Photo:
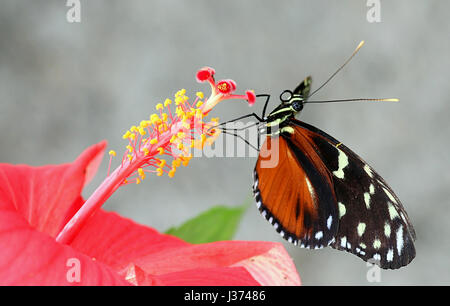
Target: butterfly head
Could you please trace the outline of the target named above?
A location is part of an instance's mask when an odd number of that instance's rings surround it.
[[[291,90],[286,90],[281,93],[280,97],[281,103],[284,107],[288,107],[295,113],[296,113],[300,112],[303,108],[304,104],[304,100],[302,95],[298,93],[290,91]]]

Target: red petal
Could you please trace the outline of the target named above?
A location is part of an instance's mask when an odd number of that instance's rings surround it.
[[[251,275],[246,269],[239,267],[234,268],[224,267],[219,268],[208,268],[206,269],[202,268],[191,270],[187,270],[165,274],[152,277],[154,284],[158,285],[181,286],[258,286],[260,285]]]
[[[126,280],[135,285],[178,286],[256,286],[260,285],[249,273],[245,268],[239,267],[227,268],[229,267],[220,268],[198,269],[181,271],[160,275],[150,275],[134,264],[130,264],[121,274],[123,274]]]
[[[27,220],[30,225],[43,232],[55,237],[59,231],[74,211],[73,206],[79,206],[80,202],[80,193],[85,184],[92,178],[96,171],[106,146],[106,142],[101,142],[85,150],[74,162],[60,165],[51,165],[39,167],[33,167],[25,165],[18,165],[0,164],[0,208],[12,209],[17,211],[21,216]]]
[[[207,244],[191,245],[172,236],[161,234],[154,230],[113,213],[100,210],[92,217],[72,243],[74,248],[109,265],[119,272],[130,267],[130,264],[136,265],[150,277],[162,276],[167,274],[178,273],[173,275],[187,275],[186,283],[190,283],[189,277],[195,277],[194,272],[187,272],[201,269],[213,269],[235,267],[244,267],[260,284],[269,285],[300,285],[300,279],[291,259],[281,244],[268,242],[225,241]],[[180,283],[184,280],[180,279]]]
[[[36,231],[18,214],[13,210],[1,209],[0,214],[0,285],[131,285],[109,267],[67,246],[59,244],[46,234]],[[79,267],[79,274],[75,271]]]
[[[130,264],[143,257],[164,250],[183,247],[189,244],[178,238],[168,235],[161,234],[152,228],[140,225],[129,219],[122,217],[114,212],[107,212],[100,209],[91,217],[71,244],[72,247],[92,257],[94,257],[119,271],[125,268]]]

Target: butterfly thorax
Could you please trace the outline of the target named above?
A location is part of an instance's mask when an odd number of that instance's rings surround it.
[[[304,101],[301,95],[295,94],[288,100],[284,101],[269,114],[266,119],[266,124],[267,134],[273,136],[279,135],[281,133],[286,133],[290,134],[292,129],[289,126],[290,124],[290,120],[294,118],[296,114],[302,110]]]

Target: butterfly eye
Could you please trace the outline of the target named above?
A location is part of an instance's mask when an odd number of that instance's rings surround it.
[[[302,110],[303,108],[303,102],[299,101],[294,101],[291,106],[292,106],[293,109],[297,112]]]
[[[283,102],[288,102],[291,98],[293,93],[289,90],[287,90],[283,91],[280,95],[280,100]]]

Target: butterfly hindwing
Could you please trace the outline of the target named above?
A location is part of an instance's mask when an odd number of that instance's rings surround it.
[[[291,123],[294,128],[295,133],[304,135],[317,153],[331,174],[336,198],[339,222],[338,230],[334,242],[330,245],[334,248],[351,252],[366,261],[372,261],[378,264],[383,268],[395,269],[408,264],[415,256],[415,250],[413,242],[415,238],[415,232],[399,199],[383,179],[365,162],[354,152],[326,133],[312,126],[292,118]]]
[[[258,207],[263,216],[268,220],[285,239],[297,245],[308,248],[319,248],[327,246],[332,243],[337,231],[338,214],[334,192],[331,182],[331,177],[315,151],[307,142],[299,142],[298,139],[281,136],[273,137],[269,136],[261,149],[254,173],[255,184],[253,190]],[[271,158],[272,164],[267,161],[267,157]]]

